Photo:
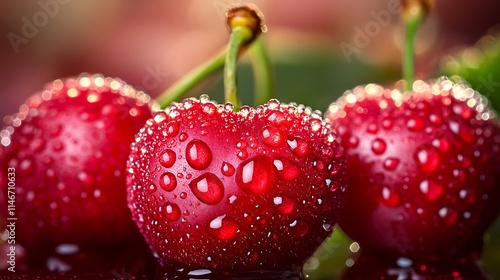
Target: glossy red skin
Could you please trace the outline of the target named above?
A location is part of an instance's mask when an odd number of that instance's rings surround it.
[[[6,126],[1,133],[0,157],[2,185],[2,192],[0,196],[2,216],[8,217],[6,199],[8,178],[15,177],[15,192],[16,242],[26,248],[28,256],[47,253],[60,244],[75,244],[81,247],[111,248],[141,238],[132,220],[126,201],[125,167],[130,145],[136,133],[152,115],[151,103],[148,96],[135,90],[121,81],[100,76],[83,75],[79,77],[53,81],[22,105],[18,114],[5,118]],[[9,168],[15,168],[15,174],[8,175]]]
[[[428,263],[415,263],[408,259],[403,258],[395,259],[385,259],[378,255],[372,255],[363,253],[359,256],[357,256],[353,266],[346,268],[342,273],[341,280],[355,280],[378,279],[392,280],[403,279],[434,280],[465,280],[469,279],[480,280],[485,280],[490,279],[477,262],[475,256],[471,258],[463,258],[444,263],[440,263],[436,266],[429,265]]]
[[[188,99],[179,104],[172,104],[167,110],[156,114],[139,133],[135,142],[128,163],[128,198],[133,217],[151,248],[158,255],[161,265],[169,267],[207,268],[215,272],[225,271],[288,270],[295,266],[300,267],[331,232],[344,196],[344,156],[335,134],[323,122],[321,116],[302,106],[298,108],[294,105],[280,105],[276,99],[255,109],[244,106],[239,113],[232,111],[232,105],[216,105],[203,96],[201,100]],[[191,142],[202,141],[210,151],[211,161],[207,153],[197,153],[205,164],[195,168],[189,163]],[[196,179],[208,173],[212,173],[207,182],[220,180],[220,185],[209,186],[206,195],[199,192],[201,180]],[[166,172],[172,173],[177,182],[176,188],[166,188],[160,182]],[[175,161],[161,165],[160,160],[167,149],[174,153]],[[280,163],[274,160],[280,160],[286,173],[278,173]],[[223,172],[224,162],[233,166]]]
[[[401,96],[398,91],[391,91],[376,85],[361,86],[347,92],[329,108],[326,117],[338,131],[346,151],[348,166],[348,191],[346,204],[339,218],[339,224],[346,233],[360,244],[362,249],[377,252],[381,254],[436,261],[457,258],[470,251],[479,251],[482,244],[482,237],[500,210],[500,135],[498,121],[485,103],[485,99],[465,85],[454,84],[445,78],[430,84],[420,81],[416,83],[410,96]],[[376,146],[378,139],[387,144]],[[462,94],[462,100],[454,98]]]

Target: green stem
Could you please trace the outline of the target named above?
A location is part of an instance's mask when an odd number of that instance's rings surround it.
[[[208,61],[194,69],[183,77],[183,78],[174,84],[161,94],[157,99],[161,107],[161,108],[165,108],[172,102],[177,100],[186,93],[193,88],[201,81],[211,75],[220,70],[224,67],[226,51],[224,50]]]
[[[238,111],[241,106],[241,102],[238,95],[237,82],[237,61],[240,51],[253,37],[253,32],[249,28],[242,26],[237,26],[232,29],[230,38],[226,53],[225,61],[224,74],[225,101],[233,104],[235,111]]]
[[[406,27],[405,41],[403,55],[403,76],[406,82],[407,91],[411,91],[415,77],[414,55],[415,51],[415,40],[418,29],[423,20],[423,16],[416,15],[407,18],[405,23]]]
[[[270,99],[274,97],[274,88],[275,84],[273,68],[268,54],[266,50],[266,47],[262,39],[257,39],[249,49],[249,57],[252,64],[253,71],[255,82],[255,91],[254,100],[255,106],[266,103]]]

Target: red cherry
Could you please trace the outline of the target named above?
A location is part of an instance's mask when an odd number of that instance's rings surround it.
[[[189,99],[173,104],[163,112],[159,112],[142,128],[133,144],[128,166],[128,179],[129,203],[134,219],[153,251],[157,254],[161,265],[208,269],[214,273],[224,271],[288,270],[295,266],[301,266],[330,233],[344,195],[344,156],[336,136],[322,120],[320,115],[303,106],[285,105],[273,100],[255,109],[245,106],[235,113],[231,104],[216,105],[205,96],[200,99]]]
[[[339,224],[346,233],[360,244],[362,249],[415,259],[434,260],[445,260],[451,257],[459,257],[467,252],[479,249],[483,235],[500,211],[500,130],[495,113],[489,107],[485,98],[464,84],[456,84],[445,78],[429,83],[418,81],[414,84],[412,93],[407,96],[395,90],[385,89],[377,85],[361,86],[347,92],[329,108],[326,117],[339,132],[347,157],[348,190],[346,205],[339,218]]]
[[[47,253],[62,244],[71,244],[80,248],[91,247],[110,248],[140,240],[141,236],[132,220],[126,201],[126,162],[134,135],[152,115],[150,98],[119,80],[98,76],[83,75],[79,77],[53,81],[19,108],[19,113],[5,118],[7,126],[1,131],[0,160],[1,165],[2,191],[0,198],[4,218],[15,217],[15,240],[27,250],[28,258]],[[7,205],[11,193],[15,194],[15,208],[8,210]]]

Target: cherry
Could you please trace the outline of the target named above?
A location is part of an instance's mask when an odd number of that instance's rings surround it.
[[[166,266],[172,262],[194,267],[235,270],[270,270],[283,269],[302,264],[331,232],[343,195],[343,153],[334,133],[322,121],[320,115],[302,106],[282,104],[275,100],[254,109],[244,105],[237,113],[231,104],[217,105],[204,96],[199,99],[187,99],[180,103],[174,103],[164,112],[158,112],[138,134],[132,146],[128,169],[129,203],[136,223],[162,264]]]
[[[236,87],[236,61],[241,49],[247,47],[256,37],[263,26],[257,12],[248,6],[237,6],[227,13],[231,35],[225,57],[224,79],[226,104],[218,104],[205,96],[185,99],[179,103],[173,102],[163,111],[157,112],[137,134],[128,162],[128,199],[133,218],[163,268],[162,279],[174,279],[196,275],[205,278],[221,279],[234,276],[253,279],[274,279],[301,271],[302,265],[331,233],[344,195],[344,154],[336,135],[322,119],[321,114],[302,105],[283,104],[273,98],[258,107],[241,106]]]
[[[464,84],[456,84],[445,78],[429,83],[416,81],[410,96],[406,96],[396,90],[389,90],[376,85],[360,86],[346,93],[328,109],[326,117],[338,131],[347,155],[349,188],[346,205],[338,221],[343,230],[366,250],[376,250],[417,259],[442,260],[480,248],[482,236],[494,220],[500,209],[500,205],[496,202],[500,197],[499,178],[500,164],[500,130],[495,113],[489,107],[485,98]]]
[[[433,1],[420,0],[416,1],[403,1],[403,15],[406,25],[406,39],[403,70],[408,92],[387,89],[373,84],[358,87],[347,92],[328,109],[326,117],[339,134],[347,157],[347,179],[349,187],[345,207],[339,218],[339,225],[352,238],[361,245],[362,250],[373,255],[382,254],[388,258],[404,257],[412,260],[433,263],[449,262],[481,251],[483,236],[500,211],[500,205],[496,202],[500,197],[500,125],[495,113],[490,107],[486,98],[465,83],[455,83],[445,77],[429,82],[418,80],[414,82],[413,63],[413,42],[419,25],[432,7]]]
[[[13,205],[12,208],[2,207],[2,216],[15,223],[15,241],[26,249],[29,262],[33,262],[35,266],[44,265],[50,252],[64,245],[84,251],[88,248],[98,248],[108,250],[141,241],[141,236],[132,220],[126,201],[126,162],[134,135],[152,115],[152,103],[147,95],[137,91],[120,80],[85,74],[77,78],[55,80],[21,106],[17,114],[5,118],[7,126],[1,131],[0,159],[2,184],[1,205]],[[146,253],[134,258],[146,258]]]

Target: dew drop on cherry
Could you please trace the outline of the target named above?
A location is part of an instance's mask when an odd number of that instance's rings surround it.
[[[416,151],[414,157],[419,166],[420,170],[424,172],[430,172],[434,171],[439,167],[440,161],[440,156],[433,146],[427,145],[423,145]]]
[[[359,138],[355,136],[350,136],[349,138],[348,136],[347,143],[350,148],[356,148],[359,144]]]
[[[181,211],[178,205],[174,203],[173,203],[168,202],[164,204],[164,214],[166,218],[170,221],[174,222],[179,220],[181,216]]]
[[[421,191],[429,201],[435,200],[436,199],[440,197],[443,192],[444,189],[442,185],[431,180],[425,180],[420,183],[419,187]]]
[[[243,190],[247,192],[257,194],[261,194],[265,192],[273,185],[275,178],[274,167],[273,162],[270,158],[266,156],[261,155],[250,159],[240,164],[237,169],[236,174],[236,182],[239,187]]]
[[[396,158],[386,158],[388,159],[384,160],[383,165],[384,169],[388,170],[389,171],[395,170],[398,166],[400,162],[400,160]]]
[[[166,149],[161,155],[159,159],[159,163],[163,166],[167,168],[169,168],[173,166],[176,160],[176,156],[175,152],[169,149]]]
[[[93,174],[89,172],[85,171],[82,171],[77,174],[77,178],[79,182],[80,182],[85,186],[91,186],[94,182],[95,178]]]
[[[287,140],[287,143],[290,148],[293,152],[294,154],[300,157],[307,156],[309,153],[309,146],[306,141],[301,138],[297,137],[298,138],[295,138]]]
[[[367,132],[370,133],[374,134],[378,132],[378,125],[375,123],[372,123],[368,124],[368,125],[366,129]]]
[[[177,184],[177,180],[174,174],[170,173],[171,172],[167,172],[163,174],[162,174],[160,178],[160,187],[164,190],[169,192],[174,190],[176,188]]]
[[[20,173],[26,176],[33,174],[34,170],[34,165],[33,160],[29,159],[24,159],[20,161],[19,165],[19,169]]]
[[[293,199],[292,199],[287,196],[278,196],[273,198],[273,201],[277,208],[279,213],[283,214],[284,215],[288,215],[292,213],[295,207],[295,204]]]
[[[382,154],[386,151],[387,145],[385,141],[379,138],[377,138],[373,140],[372,145],[371,147],[373,152],[376,154]]]
[[[296,164],[291,161],[287,159],[276,159],[272,162],[278,172],[279,177],[282,179],[289,181],[295,180],[300,177],[301,173],[300,169]]]
[[[215,218],[208,223],[207,231],[213,236],[220,240],[227,240],[233,238],[237,232],[239,227],[237,222],[230,218],[226,217],[226,215],[222,215]]]
[[[182,132],[179,136],[179,141],[183,142],[187,140],[188,136],[188,134],[184,132]]]
[[[462,141],[468,144],[472,143],[475,139],[475,135],[461,122],[454,121],[450,121],[449,123],[449,127],[453,134],[457,136]]]
[[[179,132],[179,123],[175,122],[171,122],[169,123],[168,123],[165,129],[167,138],[168,137],[172,137],[176,136]]]
[[[227,177],[234,175],[235,171],[235,170],[234,166],[227,162],[223,162],[221,169],[221,173],[225,176],[229,176]]]
[[[186,159],[189,165],[193,168],[198,170],[202,170],[208,167],[212,160],[212,153],[210,149],[206,143],[200,140],[193,140],[187,144],[186,151]]]
[[[214,205],[218,203],[223,199],[224,195],[224,186],[222,182],[215,174],[211,173],[206,173],[193,180],[189,184],[189,186],[196,198],[197,198],[202,202],[209,205]]]
[[[407,122],[407,128],[411,131],[421,131],[424,127],[424,120],[418,117],[411,117]]]
[[[382,190],[381,196],[381,200],[380,202],[384,205],[391,207],[394,207],[399,205],[401,201],[401,197],[395,192],[386,187],[385,186]]]
[[[432,145],[437,148],[440,152],[445,153],[449,150],[450,146],[450,145],[449,141],[445,138],[437,138],[432,141]]]
[[[280,130],[272,126],[267,126],[262,129],[260,137],[262,142],[267,145],[271,147],[279,147],[283,145],[285,141],[285,140]]]

